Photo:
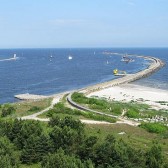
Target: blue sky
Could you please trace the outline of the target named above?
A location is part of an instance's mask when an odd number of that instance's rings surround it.
[[[62,48],[71,47],[168,47],[168,0],[0,0],[0,48],[57,48],[64,47]]]

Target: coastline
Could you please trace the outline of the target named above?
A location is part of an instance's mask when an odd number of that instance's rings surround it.
[[[140,57],[151,61],[150,65],[145,69],[133,74],[129,74],[123,77],[119,78],[109,81],[97,84],[80,89],[76,90],[63,92],[64,93],[53,94],[49,96],[47,96],[47,98],[52,97],[57,97],[63,96],[66,94],[71,93],[75,91],[84,93],[86,95],[109,88],[132,82],[141,78],[146,77],[158,70],[164,66],[164,63],[160,59],[150,56],[135,55],[137,56],[135,57]],[[23,94],[19,95],[15,95],[14,97],[19,99],[22,100],[34,100],[46,98],[46,96],[43,97],[43,95],[36,95],[26,94]]]

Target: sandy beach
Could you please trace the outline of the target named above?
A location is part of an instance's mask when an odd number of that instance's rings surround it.
[[[112,87],[106,88],[99,91],[93,92],[88,95],[89,97],[94,96],[96,96],[109,99],[109,100],[113,100],[125,102],[135,101],[141,103],[147,104],[151,106],[152,108],[157,110],[162,109],[168,109],[168,91],[166,90],[157,89],[138,85],[130,84],[123,84],[123,85]]]

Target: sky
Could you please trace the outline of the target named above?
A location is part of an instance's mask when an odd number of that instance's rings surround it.
[[[0,0],[0,48],[71,48],[94,47],[168,47],[168,0]]]

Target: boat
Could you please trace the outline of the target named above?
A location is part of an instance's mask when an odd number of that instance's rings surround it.
[[[134,62],[134,59],[133,59],[127,56],[129,55],[125,54],[122,58],[121,60],[122,62],[131,63],[129,62]]]
[[[72,58],[73,57],[69,55],[68,59],[71,60]]]
[[[114,75],[117,76],[125,76],[127,74],[126,71],[122,71],[117,69],[114,69],[113,72]]]

